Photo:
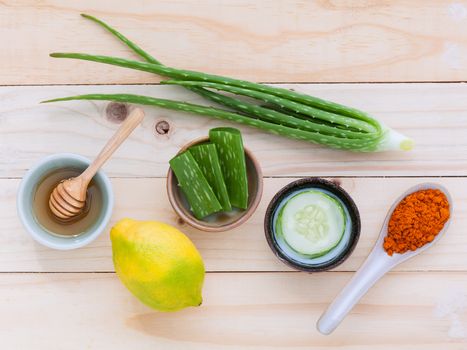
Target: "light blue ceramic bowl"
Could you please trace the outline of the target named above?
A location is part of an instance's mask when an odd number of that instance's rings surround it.
[[[111,183],[108,177],[100,170],[94,177],[95,182],[102,192],[103,201],[102,210],[95,224],[87,231],[76,237],[61,237],[54,235],[39,224],[36,219],[32,206],[34,193],[38,184],[50,173],[61,168],[70,167],[81,169],[85,169],[90,163],[88,159],[79,155],[68,153],[50,155],[42,159],[25,174],[20,185],[17,196],[17,208],[19,217],[29,234],[38,242],[48,247],[55,249],[64,250],[75,249],[84,246],[92,241],[100,235],[104,230],[110,219],[114,203],[113,193]]]

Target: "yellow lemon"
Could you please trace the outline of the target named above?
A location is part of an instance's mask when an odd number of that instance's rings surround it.
[[[202,258],[197,249],[187,236],[177,229],[167,224],[153,221],[138,221],[130,219],[122,219],[111,230],[113,260],[116,272],[123,284],[143,303],[160,311],[175,311],[190,306],[199,306],[202,301],[202,292],[205,270]]]

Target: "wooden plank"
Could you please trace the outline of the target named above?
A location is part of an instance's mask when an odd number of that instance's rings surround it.
[[[112,179],[115,191],[116,203],[111,225],[124,216],[142,220],[161,220],[176,226],[190,237],[200,250],[208,271],[290,271],[271,252],[264,237],[263,224],[265,210],[273,195],[283,186],[293,180],[289,178],[266,178],[263,199],[257,211],[247,223],[232,231],[212,234],[198,231],[180,222],[170,206],[165,193],[165,179]],[[361,212],[362,224],[361,238],[354,253],[344,264],[336,269],[340,271],[354,271],[360,266],[374,244],[387,211],[399,194],[415,184],[428,181],[434,181],[445,185],[452,193],[455,205],[452,224],[445,237],[430,250],[397,268],[400,271],[435,270],[448,270],[467,271],[466,259],[467,243],[465,237],[467,198],[467,189],[464,185],[466,178],[443,178],[437,179],[415,178],[346,178],[337,180],[353,197]],[[19,180],[15,179],[2,179],[0,183],[0,221],[2,225],[0,232],[0,271],[38,271],[42,272],[67,271],[113,271],[110,243],[108,236],[109,228],[94,242],[88,246],[74,251],[55,251],[38,245],[27,235],[17,217],[15,203],[15,197]]]
[[[165,62],[173,66],[268,82],[432,81],[466,81],[467,43],[465,39],[467,3],[463,1],[452,2],[431,0],[378,2],[365,0],[340,2],[296,0],[281,4],[275,2],[246,0],[236,1],[195,1],[184,0],[157,2],[145,0],[130,8],[125,2],[99,2],[87,0],[78,3],[55,0],[37,1],[5,0],[0,6],[0,32],[11,40],[0,52],[0,74],[2,84],[146,83],[158,81],[151,75],[97,65],[53,60],[47,56],[52,51],[76,51],[132,57],[128,50],[101,29],[78,16],[83,11],[96,15],[112,24]]]
[[[396,348],[411,349],[464,349],[467,342],[466,335],[467,312],[466,303],[467,275],[463,273],[445,273],[425,272],[421,273],[394,273],[384,276],[331,336],[322,336],[315,330],[315,323],[327,305],[350,277],[350,273],[325,273],[309,275],[299,273],[207,274],[203,293],[204,301],[202,307],[186,309],[175,313],[158,313],[142,305],[126,291],[113,274],[0,274],[0,298],[3,302],[0,332],[3,348],[28,349],[49,349],[53,348],[80,349],[86,348],[99,349],[126,349],[130,347],[141,349],[226,349],[237,348],[258,350],[266,348],[283,349],[363,349],[391,350]],[[45,311],[48,315],[46,320],[39,318]]]
[[[467,84],[321,84],[315,85],[297,84],[284,86],[367,110],[392,127],[412,137],[418,143],[412,152],[360,153],[336,151],[319,146],[274,136],[252,128],[243,128],[246,146],[258,157],[266,176],[297,176],[310,175],[333,176],[388,176],[467,175],[467,143],[465,137],[467,133]],[[118,126],[105,118],[107,102],[90,102],[82,101],[45,105],[38,104],[41,100],[75,94],[97,92],[107,93],[122,92],[150,95],[201,103],[199,98],[176,86],[93,86],[5,87],[0,89],[0,177],[20,177],[32,164],[45,155],[62,151],[82,154],[92,159]],[[104,169],[112,176],[125,176],[144,177],[165,176],[168,168],[167,162],[184,144],[198,137],[207,135],[209,129],[215,126],[228,124],[213,119],[153,108],[146,108],[147,116],[143,124],[116,153]],[[165,135],[156,134],[155,125],[162,120],[168,121],[170,132]]]

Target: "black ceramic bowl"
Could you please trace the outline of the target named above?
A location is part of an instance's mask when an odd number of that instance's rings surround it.
[[[284,187],[274,196],[269,205],[266,212],[264,224],[264,228],[267,241],[274,254],[283,262],[291,267],[302,271],[311,272],[319,272],[332,269],[343,263],[352,253],[359,239],[361,226],[360,217],[358,209],[351,197],[341,187],[334,183],[320,178],[304,178],[293,182]],[[341,201],[345,209],[347,220],[347,225],[350,225],[349,231],[344,237],[339,245],[329,253],[319,258],[312,258],[293,251],[292,249],[285,246],[276,235],[274,231],[276,213],[277,213],[285,199],[294,193],[298,192],[306,189],[318,189],[326,191]]]

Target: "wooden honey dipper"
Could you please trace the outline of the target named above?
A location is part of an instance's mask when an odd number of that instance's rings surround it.
[[[64,222],[72,220],[82,212],[86,202],[87,189],[90,182],[95,174],[110,157],[121,144],[142,121],[144,118],[144,111],[140,108],[134,108],[126,119],[117,131],[107,143],[96,158],[81,175],[62,181],[55,187],[50,196],[49,201],[49,207],[55,217]]]

